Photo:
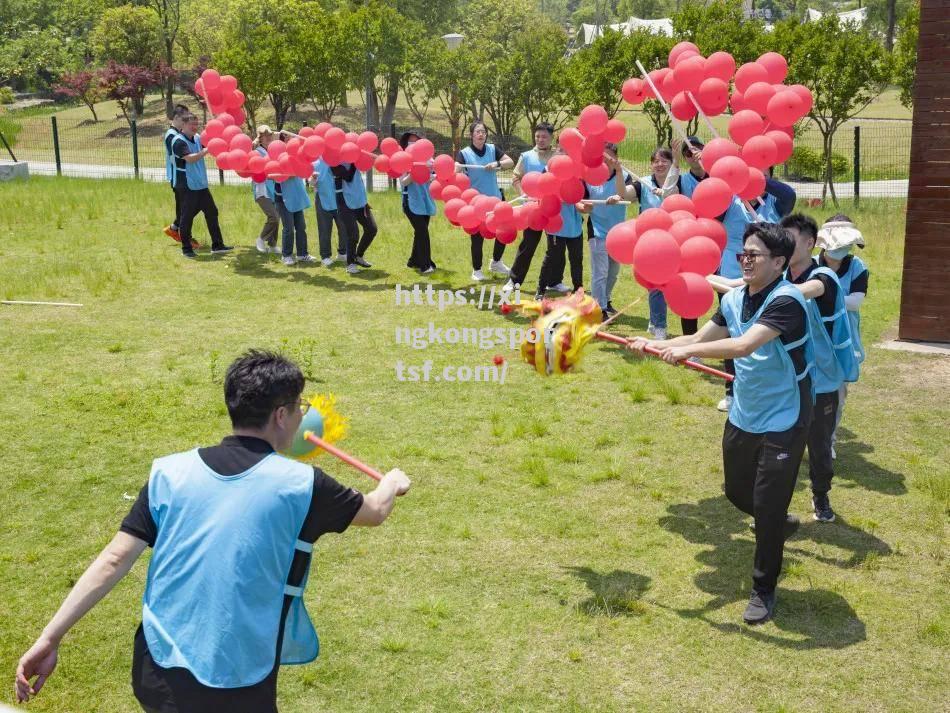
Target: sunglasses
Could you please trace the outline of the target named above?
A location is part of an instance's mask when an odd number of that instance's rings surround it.
[[[743,252],[735,254],[738,263],[753,262],[758,258],[762,257],[763,258],[773,257],[771,253],[751,252]]]

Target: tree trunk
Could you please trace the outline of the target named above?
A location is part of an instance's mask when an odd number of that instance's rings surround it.
[[[394,75],[389,78],[386,99],[382,119],[382,124],[377,124],[378,127],[389,126],[392,122],[394,116],[399,90],[399,79],[397,75]]]
[[[825,177],[822,194],[822,199],[824,203],[827,189],[830,191],[834,205],[838,208],[838,201],[833,183],[834,181],[832,158],[832,142],[833,136],[837,127],[829,127],[828,133],[824,135],[823,140],[825,164]]]
[[[174,109],[174,101],[173,97],[175,80],[173,75],[169,73],[165,80],[164,87],[166,117],[171,120]],[[173,40],[165,39],[165,60],[169,70],[173,67]]]
[[[886,51],[891,52],[893,48],[895,29],[896,0],[887,0],[887,30],[885,40]]]
[[[89,108],[93,116],[95,122],[97,123],[98,121],[97,113],[96,112],[94,102],[86,102],[87,107]]]

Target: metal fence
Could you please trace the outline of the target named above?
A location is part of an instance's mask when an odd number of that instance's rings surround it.
[[[164,181],[163,123],[154,120],[116,124],[47,116],[34,116],[19,122],[7,118],[0,126],[18,160],[29,162],[31,173],[103,178],[136,178],[153,181]],[[910,155],[911,121],[862,119],[850,122],[841,127],[834,137],[832,157],[835,192],[839,198],[864,197],[906,197]],[[823,190],[822,136],[814,124],[798,127],[792,159],[776,168],[775,176],[793,185],[801,199],[821,198]],[[628,136],[619,147],[621,160],[633,171],[642,175],[649,172],[649,157],[657,143],[656,133],[639,110],[623,110],[616,115],[629,127]],[[493,142],[515,159],[532,145],[532,131],[520,124],[512,135],[490,137]],[[449,153],[453,150],[452,132],[447,122],[430,121],[422,127],[438,153]],[[211,168],[209,179],[225,184],[247,183],[231,171],[221,172]],[[393,185],[385,176],[375,175],[371,184],[372,189],[383,190]],[[713,119],[713,129],[725,136],[728,117]],[[714,135],[704,123],[700,123],[695,133],[705,141]],[[392,124],[382,135],[397,136],[408,127]],[[502,172],[500,178],[503,185],[510,183],[510,172]],[[358,125],[344,128],[363,130]]]

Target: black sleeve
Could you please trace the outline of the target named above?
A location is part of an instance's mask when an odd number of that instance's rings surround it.
[[[146,542],[149,546],[153,547],[157,537],[157,527],[150,513],[148,494],[148,482],[146,482],[125,518],[120,525],[120,531]]]
[[[636,181],[633,185],[634,185],[637,198],[638,202],[639,200],[640,202],[641,198],[642,185],[640,181]]]
[[[632,176],[628,174],[625,179],[625,185],[636,185],[635,184],[634,180]],[[639,182],[637,180],[636,184],[638,187],[639,186]],[[639,198],[639,191],[637,191],[637,194]]]
[[[810,277],[809,279],[815,279],[821,281],[824,287],[824,294],[815,299],[822,316],[828,317],[834,314],[836,297],[839,290],[839,283],[829,276],[824,274],[818,274]]]
[[[865,270],[854,279],[853,278],[850,288],[850,293],[863,293],[867,294],[869,278],[869,270]]]
[[[711,318],[711,321],[715,324],[722,327],[728,327],[720,306]]]
[[[312,501],[301,534],[301,539],[308,542],[314,542],[321,536],[329,532],[341,533],[347,529],[363,503],[363,496],[360,492],[342,485],[315,466],[314,471],[314,483]]]
[[[590,199],[590,194],[588,186],[585,181],[584,186],[584,192],[583,199]]]
[[[461,151],[460,151],[456,153],[455,158],[456,163],[463,164],[467,163],[466,162],[464,156]]]
[[[179,158],[183,158],[191,153],[189,145],[184,141],[178,141],[174,143],[173,150],[174,155]]]
[[[806,317],[804,310],[794,297],[780,296],[768,304],[756,322],[779,332],[782,342],[787,344],[795,341],[804,336],[806,327],[805,321]]]
[[[776,199],[776,210],[781,217],[785,217],[792,212],[797,198],[795,190],[787,184],[772,178],[766,178],[766,193],[773,195]]]
[[[347,171],[348,170],[341,164],[331,167],[331,172],[335,178],[340,179],[345,179]]]

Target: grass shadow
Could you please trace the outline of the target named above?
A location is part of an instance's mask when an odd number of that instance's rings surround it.
[[[563,569],[584,581],[593,596],[575,605],[576,610],[590,616],[604,616],[609,617],[641,615],[647,611],[647,607],[641,600],[650,586],[650,577],[622,570],[616,570],[602,574],[588,567],[570,566]]]
[[[874,447],[858,440],[855,433],[839,425],[836,445],[837,457],[835,464],[835,478],[850,482],[872,491],[892,495],[902,495],[907,493],[904,475],[881,467],[867,460],[865,454],[875,452]]]

